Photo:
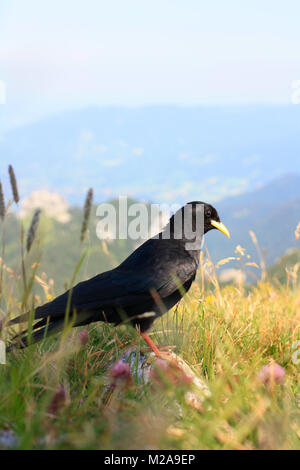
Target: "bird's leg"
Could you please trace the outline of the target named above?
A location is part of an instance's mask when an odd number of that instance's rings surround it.
[[[161,357],[161,353],[158,348],[146,333],[144,333],[140,332],[141,337],[144,339],[155,354],[157,357]]]

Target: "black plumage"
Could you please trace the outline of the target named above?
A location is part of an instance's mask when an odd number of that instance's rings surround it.
[[[63,328],[69,298],[69,318],[73,326],[80,326],[98,321],[105,321],[117,325],[127,321],[144,333],[150,328],[154,320],[175,305],[189,289],[196,275],[199,261],[201,235],[216,227],[229,236],[226,227],[221,223],[216,209],[210,205],[198,201],[189,203],[172,217],[168,225],[161,233],[145,242],[117,267],[78,284],[73,288],[72,292],[68,291],[49,302],[35,309],[35,322],[31,341],[35,342],[44,337],[45,331],[49,334]],[[185,221],[183,214],[186,207],[190,210],[193,231],[195,227],[195,222],[198,211],[204,211],[204,225],[201,233],[197,233],[192,240],[186,238],[184,228]],[[23,347],[27,346],[26,331],[16,337],[9,349],[16,346]],[[176,240],[175,221],[182,221],[183,234]],[[24,314],[10,321],[10,325],[27,321],[29,314]],[[198,245],[190,249],[188,243],[197,239]],[[180,219],[176,218],[179,213]]]

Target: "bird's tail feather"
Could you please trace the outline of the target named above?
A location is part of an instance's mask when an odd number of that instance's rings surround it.
[[[30,317],[30,313],[27,312],[27,313],[20,315],[14,318],[8,322],[8,326],[16,324],[19,324],[28,321]]]
[[[63,319],[59,319],[51,323],[36,330],[35,327],[30,335],[28,329],[19,334],[14,337],[12,342],[8,346],[5,351],[9,352],[15,349],[23,349],[32,344],[36,343],[42,339],[50,336],[62,330],[63,329],[64,321]]]
[[[65,316],[55,317],[48,316],[41,319],[31,326],[29,325],[25,330],[11,338],[11,341],[6,350],[9,352],[15,349],[22,349],[56,333],[64,330],[65,327],[70,326],[80,326],[86,324],[87,321],[91,319],[91,315],[83,312],[78,315],[67,321],[66,320]]]
[[[9,352],[15,349],[22,349],[37,342],[46,337],[48,337],[62,330],[64,325],[64,319],[57,319],[51,323],[45,324],[45,319],[33,326],[31,335],[28,328],[12,338],[12,342],[7,347],[6,351]],[[44,326],[38,324],[44,322]]]

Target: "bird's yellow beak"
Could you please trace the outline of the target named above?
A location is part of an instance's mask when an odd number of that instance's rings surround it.
[[[228,230],[224,224],[223,223],[212,220],[211,221],[211,225],[213,226],[220,231],[229,238],[230,238],[230,234]]]

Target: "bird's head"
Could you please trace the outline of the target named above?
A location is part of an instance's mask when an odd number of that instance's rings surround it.
[[[179,234],[183,228],[184,235],[193,234],[198,238],[202,237],[206,233],[213,229],[217,229],[230,238],[230,234],[227,228],[220,220],[217,210],[210,204],[199,201],[193,201],[188,203],[180,209],[171,217],[170,222],[172,228],[175,234],[177,228]],[[192,239],[193,235],[189,237],[183,237]]]
[[[217,211],[212,205],[205,203],[201,203],[199,204],[203,204],[204,208],[203,207],[204,213],[204,234],[213,229],[216,229],[220,231],[229,238],[230,238],[230,234],[227,228],[221,221],[219,215]],[[196,205],[198,204],[197,202]]]

